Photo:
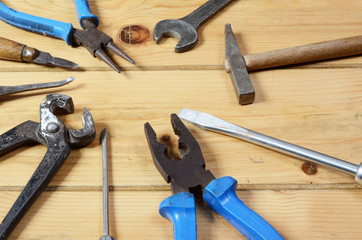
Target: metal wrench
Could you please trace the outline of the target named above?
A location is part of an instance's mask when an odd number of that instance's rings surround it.
[[[193,48],[197,44],[198,40],[198,35],[197,30],[199,26],[212,17],[234,0],[209,0],[204,4],[200,7],[188,15],[182,18],[176,20],[172,19],[163,20],[157,23],[154,29],[153,34],[154,41],[158,44],[164,37],[174,37],[180,39],[175,48],[175,52],[179,53],[187,51]]]

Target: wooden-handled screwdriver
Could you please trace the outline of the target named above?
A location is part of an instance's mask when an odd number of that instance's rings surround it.
[[[362,54],[362,36],[358,36],[340,39],[305,45],[265,52],[251,55],[242,56],[237,43],[230,24],[226,24],[225,29],[225,56],[226,54],[225,67],[226,71],[231,73],[232,82],[240,105],[244,105],[253,103],[255,96],[255,91],[249,77],[248,72],[258,70],[276,67],[310,62]]]
[[[49,53],[40,51],[36,49],[8,39],[0,37],[0,59],[21,62],[26,62],[39,64],[44,65],[56,66],[60,67],[76,69],[78,66],[78,64],[64,59],[52,57]]]

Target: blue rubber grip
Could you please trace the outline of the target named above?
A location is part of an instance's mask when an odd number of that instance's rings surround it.
[[[76,8],[77,14],[79,21],[79,22],[82,27],[82,21],[83,19],[92,18],[97,27],[99,24],[99,20],[97,16],[91,13],[89,5],[88,0],[74,0]]]
[[[281,240],[283,239],[279,233],[267,222],[256,213],[247,207],[237,196],[235,190],[237,185],[237,181],[231,177],[223,177],[212,181],[204,190],[203,196],[204,200],[209,206],[213,210],[220,215],[242,234],[246,239],[261,240]]]
[[[17,11],[8,7],[2,3],[0,3],[0,19],[5,22],[14,26],[33,32],[39,33],[48,36],[59,38],[65,40],[70,46],[69,37],[71,32],[73,28],[72,24],[53,20],[35,16],[20,12]]]
[[[182,192],[169,197],[162,201],[159,207],[159,212],[161,216],[169,220],[173,223],[174,237],[175,240],[197,240],[196,215],[196,211],[194,197],[192,193]]]

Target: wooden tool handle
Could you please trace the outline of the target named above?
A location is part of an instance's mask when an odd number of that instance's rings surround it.
[[[283,49],[266,52],[252,55],[248,55],[244,56],[244,58],[247,68],[249,71],[282,66],[303,63],[348,56],[360,54],[362,53],[362,36],[356,36],[352,37],[346,38],[305,45]]]
[[[37,54],[37,50],[33,48],[27,46],[16,42],[11,40],[0,37],[0,59],[16,61],[22,62],[23,61],[27,62],[31,62]]]

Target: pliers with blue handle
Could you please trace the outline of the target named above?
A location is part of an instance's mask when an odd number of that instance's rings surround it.
[[[107,49],[112,51],[132,63],[135,64],[133,60],[127,56],[124,52],[113,43],[113,39],[97,29],[99,22],[99,18],[90,12],[89,4],[87,0],[74,0],[79,21],[83,29],[81,30],[73,28],[72,24],[35,16],[13,10],[2,3],[0,3],[0,19],[7,23],[26,30],[44,35],[62,39],[69,45],[74,47],[81,46],[85,47],[94,57],[98,57],[119,73],[120,72],[119,68],[109,56],[103,51]]]
[[[179,137],[179,148],[181,156],[181,160],[174,160],[169,156],[166,145],[157,141],[156,134],[150,124],[146,123],[144,127],[146,136],[155,166],[166,181],[171,184],[172,196],[167,198],[160,204],[159,211],[161,216],[172,221],[173,225],[175,240],[197,240],[196,223],[196,213],[194,195],[202,191],[203,200],[207,203],[209,207],[224,218],[243,235],[248,239],[261,240],[282,240],[281,235],[268,223],[256,213],[247,207],[237,196],[235,190],[237,185],[237,181],[231,177],[224,177],[216,179],[210,171],[205,169],[205,162],[199,144],[176,114],[171,114],[171,123],[175,133]]]

